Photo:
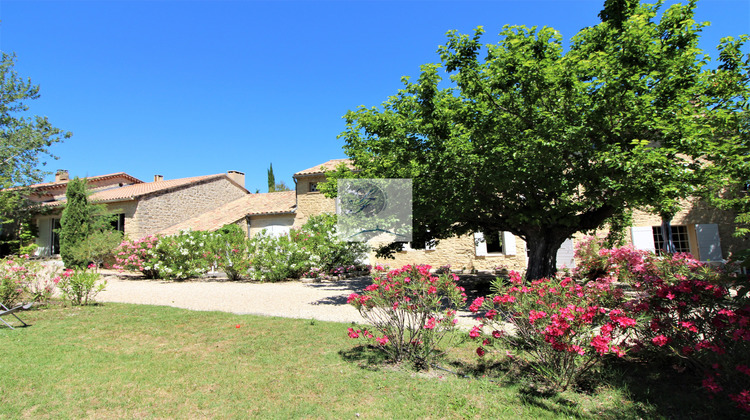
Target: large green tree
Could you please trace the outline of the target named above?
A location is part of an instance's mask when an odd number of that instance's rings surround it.
[[[70,137],[71,133],[53,127],[46,117],[27,115],[29,107],[26,102],[39,98],[39,86],[32,84],[30,80],[21,78],[14,70],[16,56],[3,52],[0,64],[0,227],[5,226],[3,234],[5,238],[10,231],[15,231],[20,218],[24,217],[29,204],[25,199],[28,192],[21,187],[41,181],[45,173],[40,168],[40,157],[46,156],[50,157],[49,148],[52,144]]]
[[[417,82],[404,78],[405,87],[378,107],[357,109],[346,114],[345,149],[363,177],[414,178],[413,213],[416,242],[479,231],[509,231],[525,240],[529,248],[528,280],[551,275],[555,272],[556,252],[564,240],[575,233],[599,228],[631,208],[648,208],[667,217],[678,209],[679,200],[696,193],[700,187],[725,185],[728,172],[722,169],[741,142],[726,139],[723,134],[734,129],[748,100],[748,59],[740,49],[746,37],[724,39],[719,49],[719,66],[708,70],[708,58],[697,46],[702,25],[693,21],[695,1],[661,10],[661,5],[644,5],[632,0],[607,0],[600,15],[601,23],[576,33],[566,51],[560,34],[552,28],[504,27],[497,44],[481,44],[482,27],[472,36],[449,32],[447,43],[438,49],[442,63],[423,65]]]

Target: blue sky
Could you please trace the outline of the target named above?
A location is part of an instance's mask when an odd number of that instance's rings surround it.
[[[400,77],[419,75],[419,65],[440,61],[436,51],[450,29],[469,34],[479,25],[486,27],[484,42],[498,42],[497,34],[505,24],[552,26],[567,40],[583,27],[596,24],[604,0],[384,1],[74,1],[1,0],[0,5],[0,50],[17,53],[16,72],[41,86],[41,99],[30,103],[32,114],[48,116],[53,125],[72,132],[74,137],[51,148],[60,160],[49,160],[46,170],[68,169],[72,176],[90,176],[122,171],[149,182],[155,173],[171,179],[237,170],[246,173],[246,188],[265,192],[267,167],[272,161],[277,179],[293,185],[291,174],[331,159],[345,157],[339,135],[344,129],[343,114],[361,105],[377,106],[401,87]],[[713,22],[704,30],[701,47],[712,52],[722,36],[750,33],[750,0],[703,0],[698,3],[697,20]]]

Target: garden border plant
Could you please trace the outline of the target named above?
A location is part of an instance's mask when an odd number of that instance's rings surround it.
[[[380,266],[376,266],[371,285],[367,286],[363,294],[352,293],[346,301],[356,308],[371,328],[356,329],[352,326],[348,330],[348,337],[356,339],[362,339],[386,353],[392,362],[410,361],[418,369],[427,368],[438,359],[451,344],[451,340],[454,336],[449,333],[456,328],[456,313],[466,300],[464,290],[456,284],[457,276],[450,274],[431,275],[429,265],[407,265],[387,272]]]

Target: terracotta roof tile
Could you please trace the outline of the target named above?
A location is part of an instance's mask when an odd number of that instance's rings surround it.
[[[159,234],[171,235],[183,230],[204,230],[213,231],[227,224],[236,222],[250,215],[294,214],[296,206],[296,196],[294,191],[279,192],[258,194],[252,194],[233,201],[210,211],[160,231]]]
[[[302,176],[306,176],[322,174],[326,171],[334,170],[342,163],[346,165],[350,169],[355,169],[350,159],[334,159],[326,162],[322,164],[298,172],[294,174],[295,177]]]
[[[124,172],[117,172],[117,173],[95,176],[81,178],[90,181],[96,181],[111,178],[115,178],[120,177],[125,178],[129,180],[134,183],[142,183],[144,182]],[[54,181],[45,183],[33,184],[25,188],[38,189],[42,189],[65,188],[70,181],[70,180],[56,182]]]
[[[215,174],[202,176],[160,181],[133,184],[120,187],[116,187],[95,192],[89,197],[92,202],[109,202],[126,201],[138,198],[146,195],[203,181],[219,178],[228,174]],[[65,200],[59,200],[40,203],[42,206],[49,207],[59,206],[64,204]]]

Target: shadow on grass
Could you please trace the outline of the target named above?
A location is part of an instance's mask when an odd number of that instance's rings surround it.
[[[673,366],[665,363],[659,364],[654,363],[648,364],[631,361],[614,360],[603,373],[606,381],[611,387],[621,390],[623,394],[628,396],[635,406],[644,408],[649,407],[652,416],[671,419],[750,419],[750,414],[741,412],[727,398],[719,399],[712,399],[701,387],[703,376],[698,372]]]
[[[387,355],[375,347],[368,345],[360,345],[348,350],[341,350],[338,352],[342,359],[348,362],[355,363],[361,368],[372,371],[379,371],[382,366],[388,364]]]

